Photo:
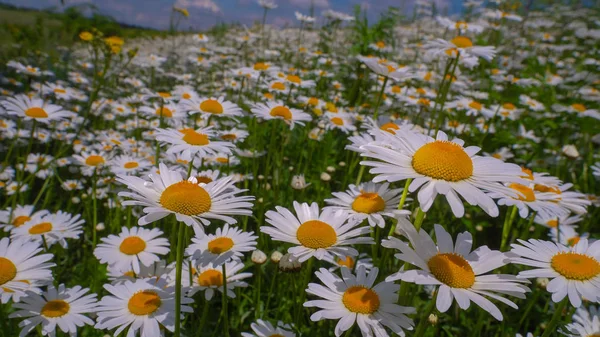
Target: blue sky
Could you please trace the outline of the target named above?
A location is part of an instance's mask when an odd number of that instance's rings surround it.
[[[90,3],[95,5],[101,13],[109,15],[121,22],[160,29],[168,28],[170,11],[174,4],[188,8],[191,15],[187,22],[181,23],[180,28],[206,29],[220,21],[231,22],[239,22],[250,25],[255,21],[260,21],[262,17],[262,8],[258,5],[256,0],[65,0],[66,6],[84,3]],[[402,7],[403,3],[406,15],[411,15],[413,0],[313,0],[315,4],[315,15],[326,9],[331,9],[351,14],[355,5],[360,5],[366,9],[370,19],[374,20],[390,6]],[[299,11],[305,14],[309,13],[311,0],[275,0],[280,7],[269,12],[266,22],[280,26],[297,24],[294,17],[294,11]],[[59,0],[0,0],[3,2],[19,6],[45,9],[53,6],[59,10],[63,8]],[[449,6],[449,13],[459,13],[462,1],[458,0],[434,0],[443,6]]]

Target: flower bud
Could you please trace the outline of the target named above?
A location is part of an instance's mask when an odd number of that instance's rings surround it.
[[[262,264],[266,262],[267,258],[266,254],[260,250],[257,249],[252,252],[251,257],[252,262],[256,264]]]

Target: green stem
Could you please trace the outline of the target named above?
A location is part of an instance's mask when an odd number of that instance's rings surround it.
[[[97,223],[97,199],[96,195],[97,183],[97,172],[95,168],[94,171],[92,179],[92,197],[93,209],[92,220],[93,240],[92,238],[93,248],[97,247],[96,246],[97,240],[97,231],[96,227]]]
[[[229,330],[228,305],[227,287],[227,283],[226,266],[224,263],[222,266],[223,287],[223,291],[222,298],[223,304],[222,309],[224,317],[225,331],[225,337],[230,337]]]
[[[414,224],[415,230],[416,228],[417,233],[419,232],[423,221],[425,216],[425,212],[422,211],[420,207],[417,208],[417,213],[415,217]]]
[[[385,77],[384,81],[381,88],[378,98],[375,108],[373,119],[376,121],[377,121],[379,107],[381,103],[384,92],[385,89],[389,78],[387,77]]]
[[[540,337],[549,337],[554,332],[556,332],[556,327],[559,323],[561,319],[562,313],[565,307],[568,302],[568,299],[563,299],[563,301],[558,304],[555,309],[555,311],[550,322],[548,324],[542,336]]]
[[[402,210],[406,201],[407,196],[409,187],[412,181],[412,178],[408,178],[405,183],[405,184],[401,197],[400,201],[398,205],[398,210]],[[393,236],[394,233],[397,225],[397,221],[395,221],[391,227],[388,236]]]
[[[437,291],[436,293],[433,297],[421,316],[421,318],[417,327],[415,331],[414,337],[422,337],[426,330],[429,325],[427,325],[429,316],[433,311],[434,310],[437,297]]]
[[[181,303],[182,281],[183,252],[185,244],[184,243],[185,226],[186,226],[184,222],[179,222],[179,231],[177,245],[176,269],[175,300],[175,324],[174,337],[180,337],[181,331]]]
[[[359,171],[359,173],[356,180],[355,184],[357,187],[360,183],[365,169],[365,166],[361,165]]]
[[[506,215],[503,227],[502,235],[502,239],[500,249],[502,251],[504,251],[506,247],[508,240],[511,228],[513,222],[517,212],[517,207],[512,205],[512,209],[510,213],[511,214],[507,213]]]

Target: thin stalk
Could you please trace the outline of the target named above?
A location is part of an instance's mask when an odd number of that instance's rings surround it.
[[[384,81],[381,88],[375,108],[373,119],[376,121],[377,121],[379,107],[381,103],[384,92],[385,89],[389,78],[387,77],[385,77]]]
[[[97,171],[95,168],[94,171],[92,179],[92,193],[93,213],[92,215],[93,237],[92,241],[94,249],[96,247],[97,239],[97,231],[96,227],[97,223],[97,198],[96,194],[97,184]]]
[[[229,330],[228,305],[227,286],[227,281],[226,268],[224,263],[222,266],[223,288],[223,292],[222,296],[223,305],[222,309],[224,321],[225,329],[225,337],[230,337]]]
[[[512,209],[510,213],[511,214],[507,213],[506,215],[503,227],[502,235],[502,239],[500,247],[500,250],[503,251],[506,247],[508,240],[511,228],[513,222],[517,212],[517,207],[512,205]]]
[[[415,331],[414,337],[422,337],[426,330],[429,325],[427,325],[428,321],[428,316],[434,311],[437,295],[437,291],[436,293],[431,300],[421,316],[419,323]]]
[[[558,304],[553,315],[551,320],[546,327],[542,336],[540,337],[549,337],[554,332],[556,332],[556,327],[559,323],[561,319],[562,313],[565,307],[568,302],[568,299],[564,299],[563,301]]]
[[[186,226],[184,222],[179,222],[179,231],[177,245],[176,270],[175,299],[175,324],[174,337],[181,337],[181,303],[182,281],[183,252],[185,244],[184,245],[185,226]]]
[[[405,184],[401,197],[398,207],[398,210],[402,210],[406,201],[407,196],[409,187],[412,181],[412,178],[408,178],[405,183]],[[393,225],[392,225],[388,234],[388,236],[392,236],[394,233],[397,225],[397,221],[395,221]]]
[[[419,232],[423,221],[425,216],[425,214],[419,206],[417,209],[417,213],[415,217],[414,224],[415,230],[416,228],[417,233]]]

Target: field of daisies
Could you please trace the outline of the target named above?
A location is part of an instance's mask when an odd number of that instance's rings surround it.
[[[269,11],[278,5],[273,1],[258,0],[265,13],[254,26],[221,27],[208,33],[175,33],[178,24],[193,19],[184,8],[173,8],[170,35],[127,39],[95,30],[77,32],[73,47],[56,46],[52,55],[31,49],[2,63],[0,75],[0,336],[255,337],[334,336],[470,336],[501,337],[600,336],[600,243],[597,239],[600,209],[600,9],[573,5],[519,6],[520,2],[465,2],[461,17],[438,16],[430,2],[418,0],[414,12],[402,17],[392,10],[373,23],[359,9],[353,14],[328,10],[313,17],[297,12],[295,26],[283,29],[270,25]]]

